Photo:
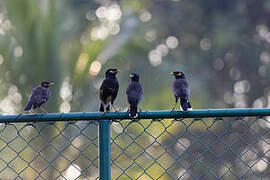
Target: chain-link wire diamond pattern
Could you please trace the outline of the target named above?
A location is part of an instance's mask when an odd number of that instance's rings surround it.
[[[199,180],[220,179],[266,179],[270,177],[269,159],[270,155],[270,125],[269,118],[255,117],[243,118],[206,118],[202,119],[152,120],[126,121],[116,122],[112,124],[112,137],[111,141],[112,147],[112,179],[134,179],[143,180],[158,179],[162,180],[169,179],[195,179]]]
[[[46,180],[51,179],[66,179],[70,180],[77,179],[98,179],[98,138],[97,134],[98,130],[98,126],[97,122],[79,122],[72,124],[61,122],[55,123],[34,123],[33,126],[21,124],[1,126],[4,128],[0,131],[0,175],[1,179],[21,179],[23,180],[42,179]]]
[[[129,119],[111,123],[111,167],[112,179],[124,180],[131,179],[145,180],[152,179],[166,180],[177,179],[195,179],[199,180],[220,179],[269,179],[270,175],[270,117],[244,117],[242,118],[214,118],[192,119],[158,119],[133,121]],[[0,179],[60,179],[74,180],[79,179],[98,179],[98,121],[80,121],[72,124],[66,122],[46,123],[36,123],[32,126],[26,126],[21,123],[1,125],[0,130]]]

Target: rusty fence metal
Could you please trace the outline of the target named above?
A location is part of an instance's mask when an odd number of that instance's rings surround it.
[[[220,179],[251,179],[270,179],[270,109],[209,109],[205,110],[195,110],[187,112],[175,111],[145,111],[140,113],[138,119],[129,119],[127,112],[105,114],[101,113],[34,114],[0,115],[0,180],[19,179],[27,180],[38,179],[60,179],[74,180],[97,179],[105,180],[112,179],[127,180],[131,179],[148,180],[195,179],[199,180]]]

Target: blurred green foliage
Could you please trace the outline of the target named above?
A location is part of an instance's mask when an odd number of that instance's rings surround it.
[[[89,1],[85,0],[2,0],[0,6],[0,113],[10,114],[21,113],[32,88],[44,80],[54,81],[57,85],[52,89],[53,94],[45,108],[50,112],[89,111],[97,111],[99,106],[98,90],[105,71],[110,67],[118,67],[122,70],[119,75],[120,91],[115,104],[121,110],[126,110],[127,106],[125,94],[125,89],[129,80],[129,73],[136,72],[140,74],[142,84],[144,88],[144,94],[141,106],[143,110],[164,109],[170,109],[173,104],[173,97],[170,88],[173,78],[168,75],[170,71],[179,70],[184,71],[191,85],[191,102],[194,108],[259,107],[270,107],[269,67],[270,61],[270,54],[269,50],[270,38],[269,26],[270,2],[266,0],[255,1],[251,0],[206,0],[202,1],[194,0],[124,0],[120,1],[104,0]],[[48,128],[48,135],[52,132]]]

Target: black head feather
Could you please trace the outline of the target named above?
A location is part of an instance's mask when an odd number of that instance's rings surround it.
[[[118,72],[120,72],[120,70],[115,68],[111,68],[107,70],[105,74],[107,79],[107,77],[115,77]]]
[[[49,88],[49,87],[54,85],[54,83],[46,81],[42,81],[44,82],[41,82],[41,86],[46,87],[44,88]]]
[[[139,82],[139,78],[140,78],[138,74],[134,73],[131,73],[130,76],[131,82]]]
[[[173,71],[175,72],[171,72],[170,74],[175,76],[176,79],[186,79],[185,74],[183,72],[179,71]]]

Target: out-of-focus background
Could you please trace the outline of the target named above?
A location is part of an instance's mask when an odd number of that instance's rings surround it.
[[[122,70],[118,76],[121,85],[120,92],[115,103],[119,109],[124,110],[127,106],[125,92],[129,78],[129,73],[136,72],[140,74],[144,92],[142,108],[146,110],[155,109],[170,109],[173,103],[173,97],[171,91],[171,84],[174,79],[167,74],[174,70],[181,70],[185,73],[191,85],[191,101],[195,109],[200,108],[247,107],[264,107],[269,106],[269,72],[270,54],[269,50],[270,38],[269,26],[270,2],[266,0],[257,1],[245,0],[196,1],[192,0],[149,0],[145,1],[137,0],[126,0],[122,1],[102,0],[89,1],[85,0],[32,0],[18,1],[2,0],[0,4],[1,8],[0,19],[0,112],[6,114],[21,113],[32,88],[36,86],[43,80],[49,80],[57,83],[53,90],[53,95],[45,108],[50,112],[89,111],[97,111],[99,106],[98,95],[98,90],[107,68],[116,67]]]
[[[23,108],[27,101],[33,87],[45,80],[55,82],[56,86],[51,88],[53,93],[49,101],[44,107],[48,112],[83,112],[99,111],[99,88],[106,70],[111,67],[120,68],[121,72],[117,75],[120,83],[120,90],[114,105],[121,111],[126,111],[127,105],[125,92],[131,72],[136,72],[140,74],[144,92],[141,106],[143,110],[160,110],[172,108],[174,100],[171,90],[171,85],[174,78],[168,75],[172,71],[179,70],[185,72],[191,87],[191,101],[193,109],[204,108],[221,108],[270,107],[270,84],[269,80],[270,48],[270,0],[206,0],[200,1],[194,0],[60,0],[0,0],[0,114],[12,114],[23,113]],[[50,136],[55,130],[48,128],[44,131],[45,136]],[[29,173],[22,177],[34,178],[33,174]],[[48,150],[46,157],[50,157],[53,153]],[[35,130],[28,130],[28,137]],[[32,157],[29,153],[21,157]],[[175,135],[181,132],[174,129]],[[96,128],[92,128],[92,132],[96,133]],[[118,142],[126,142],[124,138]],[[65,136],[72,137],[68,132]]]

